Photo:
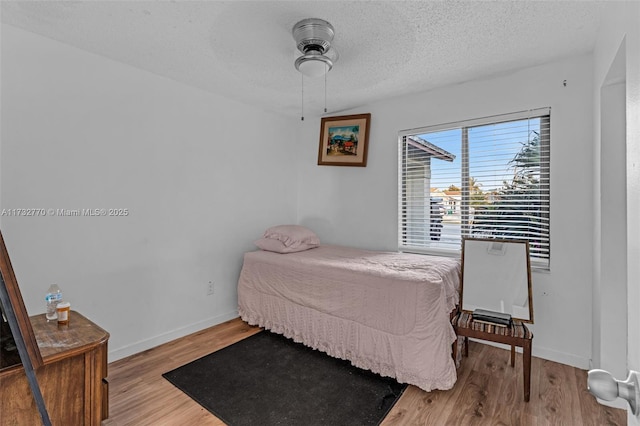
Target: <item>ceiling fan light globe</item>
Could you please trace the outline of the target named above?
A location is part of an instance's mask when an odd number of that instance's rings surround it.
[[[295,68],[304,75],[308,77],[320,77],[329,72],[332,68],[333,64],[331,60],[325,56],[321,55],[304,55],[295,60]]]

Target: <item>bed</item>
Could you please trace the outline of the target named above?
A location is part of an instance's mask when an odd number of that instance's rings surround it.
[[[456,337],[450,322],[450,314],[458,303],[460,268],[459,259],[391,252],[370,251],[340,246],[315,244],[300,251],[269,250],[262,241],[263,249],[245,253],[238,284],[238,307],[241,318],[251,325],[257,325],[338,358],[348,360],[355,366],[417,386],[425,391],[450,389],[456,381],[456,371],[451,352]],[[270,245],[274,240],[266,238]]]

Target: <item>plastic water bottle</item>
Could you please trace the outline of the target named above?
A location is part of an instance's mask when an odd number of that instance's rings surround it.
[[[48,321],[55,320],[57,319],[57,311],[56,309],[58,304],[62,299],[62,292],[57,284],[52,284],[48,289],[45,299],[46,301],[46,317]]]

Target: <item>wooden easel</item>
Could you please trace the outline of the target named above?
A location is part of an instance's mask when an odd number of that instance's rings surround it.
[[[52,426],[35,373],[34,369],[40,367],[43,362],[17,282],[1,232],[0,235],[0,303],[2,311],[8,322],[14,340],[42,421],[44,426]]]

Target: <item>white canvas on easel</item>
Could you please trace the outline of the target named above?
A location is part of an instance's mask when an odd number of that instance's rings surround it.
[[[462,310],[469,311],[480,309],[510,314],[514,318],[533,323],[533,312],[531,296],[531,280],[528,244],[526,241],[465,238],[463,245]]]

